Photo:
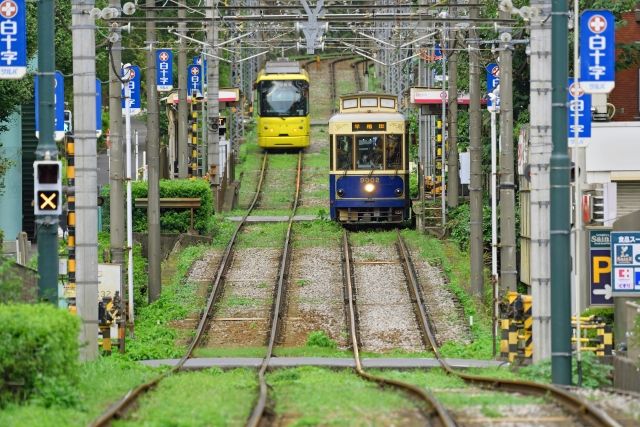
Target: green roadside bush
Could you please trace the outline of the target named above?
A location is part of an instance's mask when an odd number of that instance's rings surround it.
[[[180,180],[160,180],[160,198],[200,198],[202,206],[194,211],[194,228],[201,234],[206,234],[208,221],[213,213],[213,198],[208,182],[202,179],[184,179]],[[171,233],[183,233],[189,230],[191,218],[190,209],[161,209],[160,226],[162,232]],[[147,215],[146,208],[135,208],[135,198],[148,198],[148,182],[137,181],[132,183],[132,197],[134,201],[133,218],[133,226],[134,232],[147,232]],[[101,193],[105,200],[102,211],[103,217],[103,226],[107,231],[109,223],[110,202],[109,198],[110,188],[105,186]]]
[[[0,373],[0,407],[10,402],[19,402],[34,398],[45,406],[57,405],[71,406],[76,403],[76,393],[78,365],[78,336],[80,325],[78,317],[48,304],[27,305],[23,304],[0,304]]]

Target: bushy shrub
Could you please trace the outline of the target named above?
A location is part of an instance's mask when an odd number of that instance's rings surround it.
[[[448,213],[447,230],[451,237],[458,245],[461,250],[466,251],[469,247],[470,231],[470,206],[467,202],[455,208],[450,209]],[[487,205],[483,205],[483,245],[487,251],[491,249],[491,208]]]
[[[208,182],[201,179],[184,179],[180,180],[160,180],[160,198],[201,198],[201,207],[194,210],[194,228],[201,234],[206,233],[209,218],[213,213],[213,198]],[[160,226],[162,232],[170,232],[183,233],[189,230],[191,219],[190,209],[161,209]],[[132,184],[132,197],[134,201],[133,218],[133,227],[135,232],[147,232],[147,213],[146,208],[135,208],[135,198],[148,198],[148,182],[137,181]],[[103,226],[109,228],[109,186],[103,188],[102,194],[105,199],[103,207]]]
[[[0,384],[0,406],[12,401],[23,401],[33,397],[46,406],[55,405],[69,406],[75,403],[75,388],[77,384],[79,318],[48,304],[29,305],[21,304],[0,304]]]

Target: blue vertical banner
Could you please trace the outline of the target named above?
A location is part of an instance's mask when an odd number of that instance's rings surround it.
[[[125,96],[124,84],[122,90],[122,113],[126,114],[126,106],[125,102],[129,102],[130,114],[135,116],[141,112],[141,74],[139,66],[132,66],[129,68],[122,68],[122,75],[130,90],[130,98],[126,101]]]
[[[102,134],[102,81],[96,78],[96,137],[100,137]]]
[[[207,83],[207,76],[208,62],[204,56],[205,55],[198,55],[200,56],[195,56],[193,59],[193,64],[195,64],[199,65],[203,68],[202,71],[202,77],[201,79],[204,85],[208,84]]]
[[[202,90],[202,67],[197,64],[191,64],[188,68],[188,96],[195,96],[199,98],[203,97]]]
[[[606,10],[585,10],[580,17],[580,79],[583,90],[587,93],[610,93],[615,85],[615,20],[613,14]]]
[[[62,141],[65,135],[64,116],[64,77],[60,71],[55,71],[54,88],[54,101],[55,105],[54,120],[54,141]],[[37,74],[34,80],[35,98],[35,109],[36,131],[36,137],[39,138],[39,93],[38,95],[39,81]]]
[[[567,100],[568,104],[568,147],[575,147],[577,142],[578,146],[585,146],[591,137],[591,126],[592,118],[591,114],[592,96],[584,91],[582,86],[583,82],[575,83],[574,79],[570,78],[568,82]],[[576,127],[575,120],[576,114],[578,119],[577,129]],[[574,98],[577,93],[577,100]],[[576,140],[576,130],[578,139]]]
[[[440,60],[444,57],[443,56],[442,50],[440,44],[436,43],[434,47],[434,60]]]
[[[160,49],[156,51],[156,85],[159,92],[169,91],[173,89],[173,54],[171,50],[167,49]]]
[[[488,111],[493,112],[499,112],[500,103],[499,94],[493,91],[499,86],[500,80],[500,71],[499,66],[495,63],[490,63],[485,67],[486,71],[487,85],[487,89],[489,96],[487,107]]]
[[[26,36],[26,0],[2,0],[0,3],[0,79],[19,79],[25,76],[27,71]]]

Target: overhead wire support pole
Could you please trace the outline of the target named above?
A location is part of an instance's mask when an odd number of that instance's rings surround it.
[[[513,146],[513,96],[512,92],[513,86],[511,28],[501,28],[501,43],[499,56],[500,78],[500,138],[501,142],[499,182],[500,206],[500,284],[502,292],[517,291],[517,276],[515,218],[515,174]],[[501,11],[500,16],[505,19],[510,16],[510,11]]]
[[[36,160],[58,160],[58,151],[54,139],[55,95],[54,91],[55,55],[55,29],[54,25],[55,7],[55,0],[40,0],[37,9],[38,35],[38,71],[39,83],[38,87],[39,109],[39,138],[36,153]],[[58,260],[58,216],[53,215],[37,216],[36,222],[38,253],[38,298],[57,305],[58,301],[58,273],[59,269]]]
[[[483,276],[483,204],[482,173],[482,160],[480,82],[480,57],[477,31],[472,27],[469,32],[469,71],[470,103],[469,107],[470,169],[470,252],[471,256],[470,263],[472,292],[477,296],[482,296],[484,287]],[[477,17],[479,12],[477,7],[471,7],[470,12],[470,17]]]
[[[446,185],[446,148],[445,150],[447,138],[445,136],[446,112],[446,100],[444,95],[446,94],[447,58],[447,51],[445,48],[447,33],[446,24],[443,28],[442,37],[442,87],[442,104],[441,119],[442,123],[441,160],[441,223],[442,231],[443,233],[446,225],[446,196],[447,192]]]
[[[568,136],[566,89],[568,78],[568,13],[567,0],[554,0],[552,4],[552,132],[553,148],[550,164],[551,168],[550,183],[551,193],[550,248],[551,270],[551,311],[552,343],[551,350],[552,372],[552,383],[566,385],[571,385],[571,326],[570,263],[570,165],[567,148]]]
[[[221,191],[221,186],[224,182],[221,181],[221,161],[227,161],[220,158],[219,135],[218,129],[219,123],[219,101],[218,97],[219,85],[218,81],[219,77],[217,54],[218,24],[215,19],[219,16],[217,8],[218,4],[218,0],[206,0],[206,36],[208,45],[202,53],[211,57],[207,71],[207,94],[206,98],[207,104],[206,108],[207,118],[206,128],[207,144],[207,172],[213,195],[215,202],[215,209],[218,213],[222,208],[224,199],[224,195]]]
[[[110,187],[109,196],[110,200],[109,207],[109,227],[111,262],[121,266],[120,280],[123,284],[125,228],[124,193],[124,156],[122,132],[122,104],[120,75],[115,73],[121,73],[122,59],[121,28],[119,23],[110,27],[110,32],[114,33],[115,39],[109,46],[109,127],[109,139],[110,143],[109,154],[110,163],[109,180]],[[119,9],[121,4],[120,0],[109,0],[109,6]]]
[[[160,176],[160,152],[159,129],[158,98],[156,84],[156,76],[155,47],[156,42],[155,17],[155,12],[147,11],[146,34],[146,43],[148,43],[146,80],[147,106],[147,146],[149,170],[148,175],[148,205],[147,209],[148,235],[148,302],[153,302],[159,298],[161,293],[161,259],[160,236],[160,212],[159,208],[160,202],[159,186]],[[146,0],[146,5],[151,6],[155,5],[155,0]]]
[[[74,146],[76,230],[76,301],[77,311],[82,321],[80,333],[80,355],[82,360],[94,360],[98,355],[98,301],[99,297],[98,286],[98,219],[97,196],[96,107],[95,26],[94,20],[88,12],[94,7],[94,0],[72,0],[72,36],[73,64]]]
[[[459,160],[458,151],[457,119],[458,111],[458,87],[457,83],[458,77],[457,71],[458,53],[456,49],[457,33],[455,30],[450,30],[450,39],[451,53],[449,59],[449,72],[448,79],[449,83],[448,92],[448,130],[447,145],[448,151],[447,155],[448,163],[447,207],[454,208],[458,206],[459,170],[458,164]],[[450,15],[457,15],[457,9],[450,6]]]

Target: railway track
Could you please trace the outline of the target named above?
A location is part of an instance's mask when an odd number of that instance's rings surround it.
[[[438,361],[447,374],[456,376],[473,385],[498,391],[503,391],[533,396],[539,396],[548,398],[559,405],[569,414],[577,418],[586,425],[597,427],[608,427],[621,426],[618,422],[594,404],[583,399],[561,388],[552,385],[522,380],[501,379],[477,375],[473,375],[454,370],[440,354],[431,322],[427,312],[424,300],[413,265],[410,254],[398,229],[397,244],[408,280],[409,291],[414,302],[416,315],[425,341],[433,351]],[[523,418],[521,422],[527,422]]]
[[[271,312],[271,322],[269,338],[267,346],[267,351],[259,370],[259,394],[257,402],[252,411],[246,426],[255,427],[261,425],[273,412],[268,406],[268,388],[266,380],[266,374],[274,348],[280,336],[283,320],[286,285],[291,253],[291,240],[293,221],[297,208],[300,194],[300,187],[302,172],[302,151],[299,151],[295,196],[292,209],[288,219],[288,223],[282,256],[280,262],[278,277],[273,305]]]
[[[355,278],[352,260],[352,253],[347,231],[344,229],[342,243],[343,273],[344,277],[346,315],[353,354],[356,367],[356,373],[363,378],[381,385],[394,387],[407,393],[425,404],[423,411],[430,425],[451,427],[457,425],[449,413],[435,397],[424,389],[409,383],[373,375],[364,370],[360,358],[360,343],[358,323],[358,317],[356,309],[356,301]]]
[[[213,283],[211,284],[205,307],[200,317],[194,336],[185,353],[174,367],[162,374],[134,388],[118,401],[112,405],[96,419],[92,422],[90,426],[98,427],[110,425],[115,420],[123,417],[136,401],[142,396],[154,388],[164,379],[183,370],[186,361],[192,357],[195,349],[204,337],[208,324],[208,320],[212,314],[214,306],[219,299],[222,292],[224,275],[229,266],[231,259],[231,254],[241,228],[245,225],[246,219],[257,205],[266,172],[268,155],[266,151],[263,157],[259,180],[256,188],[256,192],[250,205],[242,219],[236,227],[225,249]]]

